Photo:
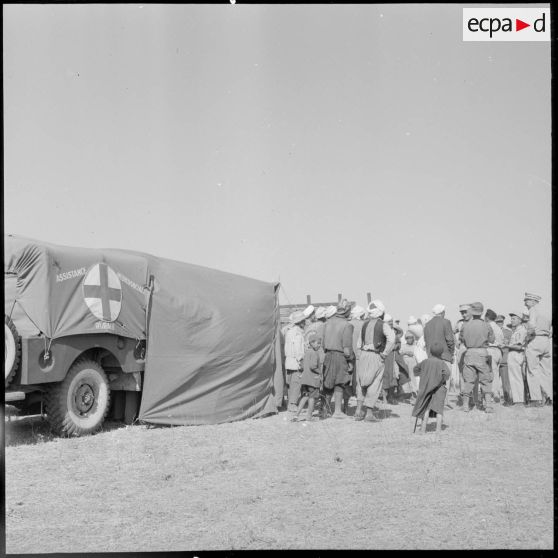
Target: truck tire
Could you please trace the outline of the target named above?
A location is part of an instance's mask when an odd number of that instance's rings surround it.
[[[5,387],[7,387],[13,378],[19,365],[21,348],[20,345],[20,338],[14,323],[11,318],[5,315]]]
[[[80,358],[72,365],[63,381],[52,386],[47,393],[45,402],[47,418],[54,432],[61,436],[80,436],[94,433],[101,428],[110,407],[110,389],[108,380],[103,369],[97,362],[87,358]]]

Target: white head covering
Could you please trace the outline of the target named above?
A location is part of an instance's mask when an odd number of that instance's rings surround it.
[[[423,314],[421,317],[421,321],[423,326],[433,317],[429,314]]]
[[[435,315],[439,315],[443,313],[445,310],[445,306],[441,304],[436,304],[432,309],[432,313]]]
[[[325,317],[328,318],[329,318],[336,314],[337,310],[337,307],[332,305],[330,306],[328,306],[325,311]]]
[[[291,319],[294,324],[297,324],[305,320],[306,318],[303,311],[296,311],[291,315]]]
[[[379,318],[385,312],[385,308],[384,305],[381,300],[374,300],[368,305],[367,310],[373,320],[374,319]]]
[[[364,315],[365,311],[366,310],[362,307],[358,305],[356,305],[351,311],[351,318],[360,318]]]
[[[318,319],[324,318],[326,313],[326,308],[322,306],[321,306],[317,308],[315,314],[315,318]]]
[[[311,316],[315,309],[316,308],[312,305],[309,305],[303,312],[305,316],[305,318],[307,318]]]
[[[389,314],[386,313],[383,318],[384,322],[388,322],[393,320],[393,317]]]
[[[411,315],[408,319],[408,325],[413,325],[417,323],[418,321],[416,317]]]

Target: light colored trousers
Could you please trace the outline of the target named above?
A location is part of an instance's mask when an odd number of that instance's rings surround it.
[[[527,379],[531,401],[542,401],[541,387],[546,396],[552,399],[553,395],[552,386],[552,374],[551,351],[550,341],[549,337],[543,336],[536,336],[527,346],[525,352],[525,356],[527,364]]]
[[[357,372],[357,388],[356,392],[357,402],[363,402],[365,407],[373,408],[376,403],[378,398],[382,391],[382,383],[385,365],[384,361],[378,353],[367,351],[362,351],[359,360],[359,366]]]
[[[286,378],[286,382],[288,386],[288,409],[293,410],[297,407],[301,394],[301,383],[302,371],[297,371],[287,370]]]
[[[524,360],[525,358],[523,352],[510,350],[508,354],[508,373],[512,399],[514,403],[524,403],[524,391],[523,368]]]
[[[500,379],[499,365],[502,358],[502,353],[500,349],[496,347],[488,347],[487,349],[488,353],[491,358],[491,366],[493,377],[492,391],[495,396],[499,398],[503,396],[501,377]]]

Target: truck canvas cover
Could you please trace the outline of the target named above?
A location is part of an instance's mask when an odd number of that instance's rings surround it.
[[[9,235],[5,239],[5,274],[16,278],[15,303],[48,339],[70,335],[108,332],[139,339],[147,338],[147,354],[139,419],[147,422],[163,424],[212,424],[259,416],[276,411],[274,395],[274,375],[281,373],[275,357],[276,334],[279,315],[277,285],[211,269],[127,250],[69,248]],[[153,275],[152,297],[149,305],[149,279]],[[6,299],[6,312],[13,302]]]

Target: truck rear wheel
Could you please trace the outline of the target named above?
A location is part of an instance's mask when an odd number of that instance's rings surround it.
[[[110,390],[108,380],[102,367],[96,362],[90,359],[84,358],[78,360],[73,364],[62,382],[51,387],[46,398],[46,408],[47,418],[53,430],[58,434],[64,436],[80,436],[93,433],[100,429],[103,423],[110,406]]]
[[[20,358],[20,342],[17,330],[11,318],[5,315],[5,387],[8,386],[16,372]]]

